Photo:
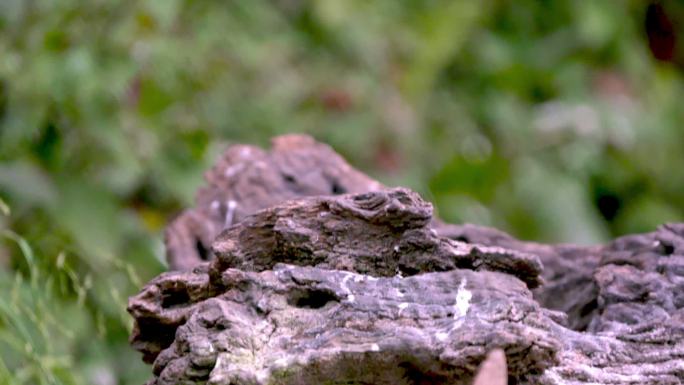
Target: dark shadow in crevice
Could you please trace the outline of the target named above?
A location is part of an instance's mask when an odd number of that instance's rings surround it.
[[[175,287],[173,288],[169,288],[164,290],[162,294],[162,302],[161,304],[162,308],[167,309],[190,303],[190,298],[186,288],[184,287]]]
[[[209,260],[209,252],[205,246],[203,244],[200,239],[196,239],[195,247],[199,256],[202,261],[205,261]]]
[[[290,292],[288,296],[288,304],[300,308],[319,309],[332,302],[339,302],[340,300],[332,290],[322,289],[295,289]]]

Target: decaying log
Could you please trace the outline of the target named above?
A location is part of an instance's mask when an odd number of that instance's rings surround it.
[[[274,138],[270,153],[251,145],[237,145],[230,147],[205,176],[207,185],[199,190],[195,207],[185,211],[167,227],[165,241],[167,259],[171,270],[188,270],[200,263],[212,258],[211,247],[214,240],[222,231],[258,210],[270,207],[289,199],[311,196],[374,191],[383,188],[381,184],[354,169],[328,146],[317,142],[308,136],[294,134]],[[432,225],[437,234],[468,243],[501,247],[533,254],[539,257],[545,268],[542,275],[547,284],[535,290],[535,297],[548,307],[568,313],[570,326],[574,329],[586,328],[594,308],[596,289],[592,282],[591,273],[597,265],[599,257],[597,249],[572,246],[552,246],[519,241],[498,230],[472,225],[452,225],[433,220]]]
[[[209,186],[200,192],[197,207],[178,218],[167,230],[167,252],[173,271],[158,276],[129,301],[129,311],[136,321],[131,343],[154,368],[150,385],[175,384],[251,385],[280,384],[474,384],[684,384],[684,224],[666,224],[653,233],[623,237],[605,246],[546,245],[520,241],[497,230],[470,225],[450,225],[433,218],[432,206],[415,193],[405,188],[388,189],[353,169],[330,150],[307,137],[291,136],[276,139],[271,154],[250,146],[234,146],[208,176]],[[317,152],[326,153],[326,162],[315,156]],[[474,377],[488,352],[492,353]],[[307,188],[292,188],[292,181]]]

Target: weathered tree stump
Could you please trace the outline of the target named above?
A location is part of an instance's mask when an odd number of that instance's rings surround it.
[[[497,230],[468,225],[448,225],[432,217],[432,206],[407,188],[388,189],[350,167],[328,147],[302,136],[277,137],[271,154],[249,146],[233,146],[207,177],[210,186],[200,191],[197,206],[179,217],[167,230],[167,254],[172,270],[154,279],[129,301],[129,311],[136,321],[131,343],[153,367],[152,384],[264,385],[269,384],[469,384],[474,380],[479,384],[684,384],[684,224],[668,224],[649,234],[627,236],[604,246],[544,245],[519,241]],[[488,352],[493,352],[475,380],[475,373]]]

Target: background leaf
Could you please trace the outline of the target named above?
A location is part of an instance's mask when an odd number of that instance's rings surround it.
[[[0,241],[0,383],[135,384],[145,383],[150,371],[126,343],[132,324],[125,310],[126,298],[165,268],[162,234],[166,222],[192,203],[203,173],[230,143],[245,142],[266,146],[273,135],[302,131],[330,144],[354,165],[389,185],[408,185],[436,204],[437,211],[444,220],[496,226],[519,237],[548,242],[598,243],[626,233],[651,230],[664,221],[681,221],[684,214],[684,179],[681,174],[684,116],[683,6],[673,1],[540,1],[354,0],[336,1],[264,0],[205,2],[182,0],[98,1],[2,0],[0,8],[0,227],[14,235]],[[34,257],[25,259],[27,247]]]

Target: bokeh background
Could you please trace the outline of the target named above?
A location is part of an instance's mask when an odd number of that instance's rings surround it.
[[[192,203],[194,191],[202,182],[202,173],[229,143],[246,142],[266,146],[272,135],[303,131],[332,145],[355,166],[387,184],[410,186],[435,203],[440,216],[451,222],[470,222],[502,228],[521,238],[549,242],[596,243],[630,232],[650,231],[664,221],[682,220],[684,212],[684,98],[683,2],[536,0],[504,1],[288,0],[202,1],[180,0],[1,0],[0,5],[0,323],[0,384],[142,384],[151,371],[126,344],[131,322],[125,311],[127,297],[164,269],[161,233],[169,218]]]

